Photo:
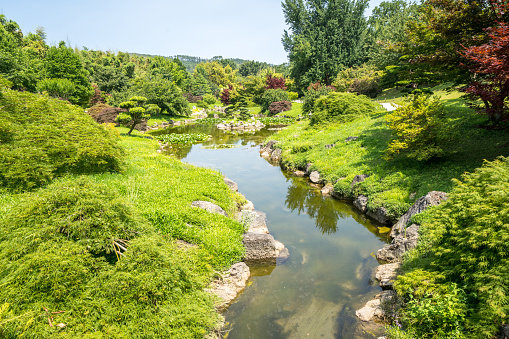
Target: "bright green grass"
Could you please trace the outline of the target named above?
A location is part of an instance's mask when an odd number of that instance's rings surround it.
[[[384,205],[394,220],[410,206],[414,200],[432,190],[449,191],[452,187],[451,178],[459,178],[461,174],[481,166],[484,159],[494,160],[498,155],[509,155],[509,145],[506,131],[497,131],[482,129],[477,126],[485,122],[485,118],[477,114],[467,107],[457,92],[447,93],[438,91],[444,98],[449,123],[455,133],[453,142],[444,146],[448,154],[444,158],[422,163],[415,160],[400,157],[390,162],[383,159],[384,152],[391,137],[391,132],[385,124],[384,113],[342,124],[333,124],[309,127],[307,121],[299,122],[271,137],[281,142],[276,146],[283,149],[283,165],[292,168],[304,168],[307,163],[313,163],[313,169],[320,171],[327,181],[333,183],[336,191],[351,197],[362,194],[369,197],[368,207],[372,210]],[[372,176],[351,190],[350,184],[354,176],[359,174],[369,174]],[[354,141],[344,141],[351,136],[359,137]],[[331,149],[324,148],[329,144],[336,144]]]

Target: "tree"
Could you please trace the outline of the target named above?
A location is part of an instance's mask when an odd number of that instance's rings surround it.
[[[285,31],[282,39],[283,45],[289,54],[291,73],[301,91],[310,83],[319,81],[329,86],[337,74],[341,69],[361,64],[364,58],[363,49],[365,37],[366,21],[363,15],[368,3],[367,0],[285,0],[282,4],[286,22],[290,27],[291,33]]]
[[[58,47],[53,46],[48,49],[45,60],[45,69],[46,77],[51,78],[67,79],[71,81],[75,87],[75,89],[69,99],[71,103],[83,106],[87,105],[93,93],[93,90],[89,81],[88,78],[89,73],[85,69],[79,55],[70,47],[66,47],[65,42],[61,41]]]
[[[270,74],[267,76],[265,89],[280,89],[285,90],[287,89],[284,78],[275,76],[275,75]]]
[[[466,66],[474,76],[474,81],[469,84],[463,91],[470,94],[473,99],[481,99],[483,103],[482,107],[473,102],[472,105],[488,115],[491,121],[497,123],[502,121],[509,122],[509,107],[508,103],[509,93],[509,25],[501,22],[498,27],[486,29],[490,41],[480,46],[472,46],[465,49],[461,55],[471,62]]]
[[[150,114],[146,113],[146,110],[143,106],[147,99],[147,98],[139,96],[134,96],[129,99],[129,101],[123,102],[118,105],[122,108],[127,109],[127,113],[121,113],[118,115],[116,120],[121,123],[130,126],[130,131],[126,134],[130,135],[136,125],[150,118]]]
[[[55,98],[60,98],[68,100],[69,98],[75,90],[75,86],[70,80],[66,79],[43,79],[37,83],[37,90],[42,93],[43,92],[47,92],[51,96]]]
[[[243,77],[252,76],[256,76],[261,70],[265,69],[270,68],[270,65],[264,62],[252,61],[249,61],[242,63],[239,68],[239,74],[243,76]]]

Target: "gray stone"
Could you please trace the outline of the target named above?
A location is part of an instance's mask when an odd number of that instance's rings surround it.
[[[380,286],[383,289],[392,289],[394,282],[396,279],[399,271],[401,267],[401,263],[393,263],[381,265],[376,268],[375,274],[375,278],[380,282]]]
[[[191,205],[194,207],[197,207],[205,210],[211,213],[221,214],[222,215],[227,216],[227,214],[222,208],[217,205],[207,201],[193,201]]]
[[[270,153],[269,153],[266,151],[262,152],[261,155],[262,157],[267,159],[270,158]]]
[[[241,211],[245,210],[252,211],[254,210],[254,205],[251,201],[247,200],[246,199],[246,203],[240,208]]]
[[[275,162],[279,162],[281,158],[282,150],[278,148],[279,149],[275,149],[271,154],[271,160]]]
[[[275,240],[273,236],[269,234],[265,234],[250,232],[244,233],[243,243],[246,250],[245,261],[253,261],[274,260],[278,258],[280,253],[285,249],[283,244]]]
[[[500,332],[499,339],[509,339],[509,325],[507,324],[502,324],[500,327]]]
[[[266,152],[270,154],[274,151],[274,145],[279,141],[271,140],[269,141],[268,141],[266,145],[261,148],[260,153]]]
[[[386,290],[388,291],[383,291],[374,297],[374,299],[370,300],[366,303],[364,307],[356,311],[356,316],[361,320],[366,322],[371,321],[383,321],[388,318],[385,312],[386,309],[390,309],[386,305],[396,298],[397,296],[395,292],[391,290]]]
[[[226,177],[223,178],[224,181],[229,187],[232,191],[237,192],[238,192],[238,184],[236,183],[232,180]]]
[[[359,138],[356,136],[349,136],[351,137],[347,137],[345,140],[345,142],[354,141]]]
[[[382,224],[388,224],[390,223],[390,219],[387,214],[387,211],[385,207],[380,207],[373,211],[369,211],[368,210],[367,215]]]
[[[393,227],[390,236],[395,239],[399,234],[403,233],[412,216],[422,212],[430,206],[434,206],[440,204],[442,201],[447,199],[447,193],[438,191],[431,191],[425,196],[418,199],[410,208],[398,221]]]
[[[307,163],[305,169],[305,174],[308,175],[310,174],[312,165],[314,164],[312,163]]]
[[[250,276],[250,271],[248,266],[244,262],[240,262],[235,264],[227,271],[221,274],[221,277],[212,282],[208,290],[209,291],[219,296],[222,300],[218,308],[222,309],[229,305],[246,286],[247,281]]]
[[[370,176],[368,175],[363,174],[361,175],[356,175],[353,180],[350,186],[351,188],[352,190],[356,184],[362,182],[367,178]]]
[[[248,224],[247,225],[248,232],[269,234],[269,231],[266,224],[267,217],[265,213],[259,211],[255,211],[243,210],[238,214],[238,218],[239,222]]]
[[[298,177],[302,177],[305,176],[305,172],[303,171],[295,171],[293,174]]]
[[[312,171],[310,174],[309,178],[312,183],[318,184],[322,182],[322,180],[319,172],[317,171]]]
[[[386,244],[383,248],[378,250],[376,254],[376,258],[381,261],[388,262],[395,262],[401,260],[402,256],[405,252],[410,250],[414,248],[417,244],[419,233],[418,235],[419,225],[413,224],[407,228],[403,233],[399,234],[392,240],[391,244]]]
[[[363,195],[359,195],[355,200],[354,202],[354,206],[362,212],[366,212],[368,199],[367,197]]]
[[[332,194],[334,191],[334,187],[332,185],[328,184],[329,185],[324,186],[321,190],[322,195],[332,195]]]

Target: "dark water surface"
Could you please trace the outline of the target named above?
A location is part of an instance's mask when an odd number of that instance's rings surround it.
[[[290,259],[275,266],[251,267],[252,276],[246,289],[224,313],[230,332],[227,339],[264,338],[373,338],[381,334],[379,327],[370,327],[356,319],[354,312],[381,290],[371,281],[373,269],[378,265],[373,253],[387,242],[387,237],[379,234],[376,225],[357,212],[351,205],[328,197],[323,197],[318,189],[309,185],[306,178],[294,177],[260,157],[258,145],[274,131],[263,130],[252,134],[233,134],[218,130],[213,127],[196,125],[173,128],[172,133],[205,133],[213,135],[212,141],[170,151],[184,161],[196,165],[220,170],[223,174],[238,183],[239,191],[254,203],[255,208],[266,213],[268,218],[267,225],[272,235],[290,250]],[[203,145],[233,144],[239,147],[229,149],[205,149]]]

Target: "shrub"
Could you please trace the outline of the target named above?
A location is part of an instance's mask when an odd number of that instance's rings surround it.
[[[345,122],[352,121],[359,117],[366,116],[375,112],[378,106],[365,96],[348,93],[334,92],[318,99],[315,104],[314,114],[312,115],[311,122],[312,125],[326,122],[338,121],[336,122]]]
[[[386,158],[390,159],[395,155],[401,152],[405,153],[409,157],[422,161],[427,160],[433,157],[441,157],[444,153],[443,146],[450,138],[446,120],[444,107],[440,102],[438,97],[432,97],[428,95],[420,94],[414,94],[408,96],[400,107],[386,116],[386,120],[395,135],[389,144],[386,153]]]
[[[122,150],[117,144],[118,139],[102,126],[95,123],[91,117],[78,108],[63,101],[25,92],[19,92],[0,87],[0,119],[1,123],[0,128],[0,185],[15,191],[29,190],[49,183],[56,177],[68,173],[91,173],[115,171],[120,170],[120,162],[122,158]]]
[[[261,110],[262,112],[266,112],[269,110],[269,106],[274,102],[285,101],[289,101],[289,97],[288,92],[285,91],[281,89],[267,89],[263,94],[260,100],[261,104]]]
[[[99,113],[101,113],[104,109],[109,108],[111,108],[112,107],[108,105],[103,103],[99,103],[87,109],[87,112],[95,121]]]
[[[74,92],[75,88],[74,84],[70,80],[66,79],[43,79],[38,82],[36,88],[39,93],[46,92],[52,97],[56,98],[60,98],[68,100]]]
[[[273,77],[272,73],[267,76],[266,82],[265,89],[279,89],[286,90],[287,88],[285,83],[285,79],[281,77]]]
[[[433,210],[431,221],[423,225],[430,233],[429,237],[435,241],[431,250],[434,255],[432,263],[432,267],[445,276],[447,280],[455,282],[465,287],[475,301],[474,305],[471,309],[471,320],[469,324],[476,338],[489,338],[495,335],[499,325],[504,322],[509,312],[509,261],[507,257],[509,250],[509,166],[509,159],[502,157],[492,162],[485,162],[484,166],[471,173],[463,174],[463,181],[454,180],[455,186],[446,201]]]
[[[316,83],[310,85],[305,93],[303,100],[304,102],[302,108],[303,114],[308,114],[313,112],[315,101],[322,96],[328,95],[330,93],[335,91],[335,88],[331,86],[321,86],[320,83]]]
[[[269,105],[269,113],[271,116],[282,112],[291,110],[292,104],[290,101],[277,101],[279,102],[274,102]]]
[[[204,95],[203,96],[203,101],[209,105],[215,105],[217,102],[216,96],[215,98],[214,95],[210,94],[206,94]]]
[[[297,100],[298,98],[298,93],[296,92],[288,92],[289,98],[290,101]]]

